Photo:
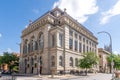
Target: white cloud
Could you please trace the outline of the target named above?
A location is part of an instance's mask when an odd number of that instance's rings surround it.
[[[24,27],[27,28],[29,26],[27,25]]]
[[[40,10],[39,12],[39,9],[33,9],[33,11],[35,14],[39,14]]]
[[[7,52],[11,52],[9,53],[13,52],[11,48],[9,48],[8,47]]]
[[[0,32],[0,37],[2,37],[2,34]]]
[[[107,11],[102,13],[102,17],[100,21],[100,24],[105,24],[109,22],[109,21],[112,17],[120,14],[120,0],[118,0],[118,1],[112,8]]]
[[[53,6],[54,9],[56,6],[57,6],[62,9],[66,8],[68,10],[66,10],[69,15],[76,19],[81,23],[84,23],[88,18],[91,14],[94,14],[98,12],[98,6],[96,4],[96,0],[68,0],[70,1],[66,0],[60,0],[56,2],[55,2]]]
[[[119,54],[119,52],[117,51],[112,52],[115,54]]]

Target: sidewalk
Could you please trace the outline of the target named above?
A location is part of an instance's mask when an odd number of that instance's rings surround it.
[[[86,76],[72,75],[68,74],[64,75],[54,75],[54,77],[53,77],[50,75],[40,75],[40,78],[38,75],[30,76],[26,77],[28,76],[24,77],[26,76],[17,76],[16,80],[111,80],[112,76],[112,74],[96,73],[98,74],[90,73]]]
[[[54,75],[52,78],[52,75],[43,75],[37,76],[39,75],[32,76],[35,78],[39,78],[43,79],[41,78],[54,79],[68,79],[79,78],[83,78],[84,77],[85,78],[96,75],[97,74],[91,73],[90,73],[86,76],[74,75],[67,74],[63,75]]]

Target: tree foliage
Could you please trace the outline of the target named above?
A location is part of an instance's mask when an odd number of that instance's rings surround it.
[[[15,66],[18,66],[19,58],[14,54],[6,52],[4,52],[2,57],[1,55],[0,58],[0,65],[4,64],[8,64],[8,67],[10,71],[14,69]]]
[[[93,65],[97,64],[98,60],[98,58],[96,54],[97,53],[90,52],[86,52],[88,53],[84,53],[83,58],[79,60],[79,67],[82,68],[86,69],[86,76],[87,74],[87,70],[88,68],[92,68]]]
[[[114,66],[113,64],[114,68],[115,68],[119,70],[120,70],[120,55],[111,54],[107,57],[108,65],[111,69],[111,63],[113,59]]]

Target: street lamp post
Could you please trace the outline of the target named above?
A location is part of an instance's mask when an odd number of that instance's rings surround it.
[[[109,46],[110,50],[110,53],[113,54],[112,51],[112,39],[110,33],[109,33],[105,31],[100,31],[102,32],[98,32],[98,34],[103,33],[105,33],[109,36],[110,40],[110,48]],[[112,79],[114,78],[113,67],[114,63],[113,62],[113,57],[111,60],[111,67]]]

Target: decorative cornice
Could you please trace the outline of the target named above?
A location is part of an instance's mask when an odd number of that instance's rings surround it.
[[[106,54],[110,55],[111,53],[102,48],[98,48],[98,52],[102,52]]]
[[[92,33],[85,29],[82,25],[78,25],[76,22],[65,16],[64,16],[61,21],[62,21],[63,25],[64,24],[70,25],[69,26],[77,31],[83,35],[84,35],[92,40],[97,43],[98,43],[97,40],[97,39]]]
[[[28,29],[27,27],[24,31],[23,29],[22,36],[20,37],[25,37],[23,36],[27,35],[37,29],[49,23],[52,23],[53,25],[54,21],[51,17],[47,15],[48,16],[46,16],[43,18],[42,18],[35,22],[31,24],[29,24]]]
[[[69,25],[69,26],[77,31],[83,35],[94,41],[95,43],[99,43],[97,42],[97,38],[92,34],[94,33],[91,32],[83,26],[70,16],[66,13],[61,14],[61,16],[57,17],[55,17],[55,16],[50,13],[52,12],[50,12],[48,13],[34,21],[33,23],[29,24],[28,28],[27,28],[22,32],[22,36],[20,37],[23,37],[29,34],[39,28],[42,27],[47,24],[51,24],[56,26],[57,25],[59,24],[55,24],[55,21],[58,20],[60,21],[60,25],[65,25],[65,24]]]

